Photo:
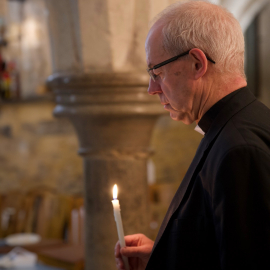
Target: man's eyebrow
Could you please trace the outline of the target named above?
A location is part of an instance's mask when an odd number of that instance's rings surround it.
[[[153,64],[151,62],[147,65],[149,67],[147,68],[152,68]]]

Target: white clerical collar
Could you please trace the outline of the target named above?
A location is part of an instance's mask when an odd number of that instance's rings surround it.
[[[193,129],[202,135],[205,135],[205,133],[198,125]]]

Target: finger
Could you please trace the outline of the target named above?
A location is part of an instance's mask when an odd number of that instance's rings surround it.
[[[140,256],[145,255],[145,248],[139,247],[125,247],[120,249],[120,254],[121,252],[122,256],[131,257],[142,257]]]
[[[121,258],[120,249],[121,248],[120,245],[119,241],[118,241],[115,246],[114,254],[116,258]]]
[[[122,259],[117,259],[119,258],[115,259],[117,269],[120,270],[125,270],[124,264]]]
[[[125,239],[126,245],[129,246],[137,246],[137,245],[141,238],[141,234],[135,234],[131,235],[128,235],[124,237]]]

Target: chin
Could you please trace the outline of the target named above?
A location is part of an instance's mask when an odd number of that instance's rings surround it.
[[[189,118],[190,117],[185,117],[185,116],[178,113],[170,112],[170,116],[172,120],[176,121],[180,121],[187,125],[189,125],[193,123],[194,121]]]
[[[177,113],[173,112],[170,112],[170,116],[172,120],[177,121],[183,121],[183,117],[181,117],[181,115]]]

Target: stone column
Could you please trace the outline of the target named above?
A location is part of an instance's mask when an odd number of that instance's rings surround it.
[[[115,73],[106,74],[62,75],[52,75],[49,79],[49,83],[55,92],[57,105],[54,111],[55,116],[61,116],[68,117],[74,125],[79,138],[79,153],[84,160],[85,197],[86,217],[86,269],[105,270],[115,269],[114,256],[114,246],[117,240],[117,232],[112,210],[112,187],[116,182],[119,188],[119,197],[125,234],[142,233],[147,233],[149,222],[148,217],[148,196],[146,168],[146,163],[150,153],[149,144],[152,129],[158,116],[163,113],[163,109],[158,100],[147,94],[148,75]]]
[[[259,38],[259,53],[260,51],[259,59],[260,81],[260,89],[259,98],[264,104],[270,108],[270,79],[269,75],[270,63],[270,54],[269,50],[270,42],[269,28],[268,28],[270,24],[270,2],[261,13],[259,17],[259,28],[258,32]]]
[[[80,0],[45,0],[48,10],[48,23],[51,41],[52,59],[54,73],[49,77],[48,82],[55,94],[57,106],[54,111],[54,115],[60,117],[68,117],[75,127],[79,140],[79,153],[84,161],[85,201],[86,213],[86,270],[115,270],[114,246],[118,239],[111,201],[113,184],[117,184],[119,188],[119,197],[125,234],[142,233],[147,233],[148,225],[148,197],[146,164],[150,153],[149,144],[152,129],[158,116],[165,112],[157,97],[148,96],[147,91],[149,77],[146,70],[144,43],[148,31],[149,11],[148,1],[142,0],[131,1],[119,0]]]

